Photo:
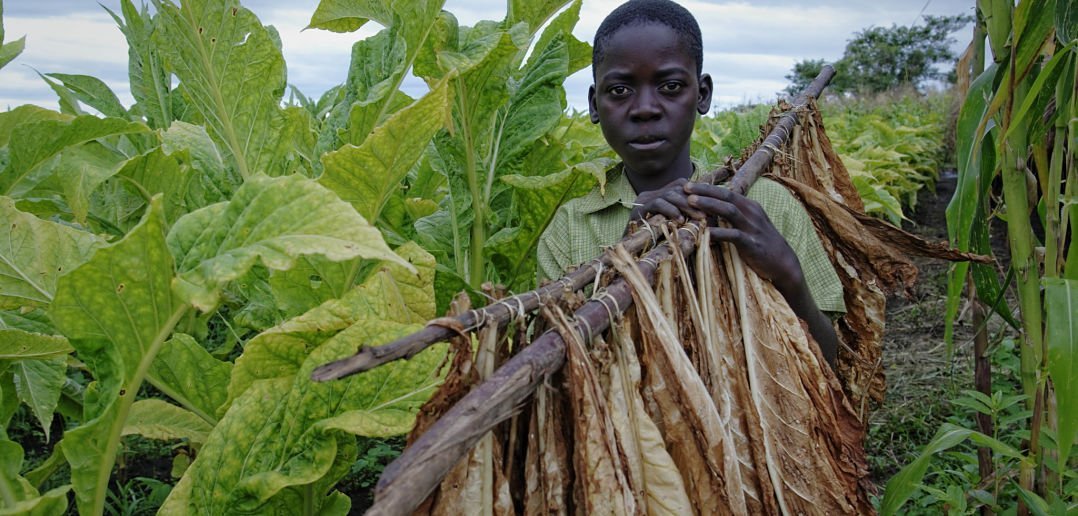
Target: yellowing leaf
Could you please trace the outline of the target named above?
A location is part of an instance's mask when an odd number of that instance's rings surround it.
[[[41,219],[16,210],[12,198],[0,197],[0,235],[0,308],[43,306],[52,301],[56,287],[57,278],[87,260],[103,242],[95,235]]]
[[[46,335],[24,331],[17,329],[5,329],[0,329],[0,360],[39,359],[53,358],[69,354],[74,350],[65,338],[61,336]]]
[[[245,181],[229,202],[212,205],[184,216],[174,225],[168,236],[169,247],[177,258],[180,275],[176,282],[177,291],[188,301],[204,311],[216,306],[220,290],[226,283],[242,276],[258,261],[271,270],[289,269],[300,255],[317,254],[336,261],[360,257],[387,260],[410,266],[386,246],[379,232],[349,205],[315,182],[299,176],[272,178],[260,176]]]
[[[274,42],[275,34],[261,24],[255,15],[235,1],[201,0],[187,0],[178,5],[169,0],[155,1],[158,12],[158,24],[154,34],[154,42],[172,70],[180,80],[190,104],[206,122],[211,137],[227,151],[229,162],[234,164],[241,177],[247,178],[257,173],[272,173],[259,166],[277,157],[268,147],[274,135],[271,128],[281,111],[279,105],[285,89],[285,65],[279,46]]]
[[[400,189],[400,182],[420,157],[434,135],[441,128],[449,107],[448,84],[444,81],[417,102],[393,115],[358,146],[347,145],[341,149],[323,156],[324,172],[319,181],[349,203],[367,220],[377,220],[389,195]]]
[[[145,125],[114,118],[103,119],[93,116],[86,115],[67,120],[53,120],[47,119],[21,125],[12,129],[9,143],[10,161],[7,167],[0,173],[0,194],[18,198],[27,193],[52,173],[53,158],[66,148],[108,136],[144,132],[148,130]]]
[[[153,385],[211,424],[216,423],[218,409],[224,404],[227,397],[227,388],[233,364],[217,360],[191,337],[185,334],[176,334],[164,344],[151,366],[148,376]]]
[[[159,399],[144,399],[135,402],[130,408],[130,412],[123,426],[122,435],[141,435],[148,438],[165,440],[172,439],[186,439],[193,443],[203,443],[212,429],[211,425],[193,413]]]

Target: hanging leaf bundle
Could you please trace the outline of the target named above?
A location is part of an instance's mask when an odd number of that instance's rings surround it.
[[[872,512],[863,444],[863,418],[870,399],[882,397],[881,343],[885,294],[911,288],[917,272],[905,256],[917,254],[954,260],[979,258],[932,244],[865,215],[855,189],[828,140],[813,100],[834,72],[827,69],[802,96],[774,111],[761,141],[747,151],[729,187],[743,193],[762,171],[785,186],[804,204],[843,283],[847,313],[834,324],[841,340],[837,375],[824,360],[814,339],[773,285],[746,267],[730,244],[713,244],[699,221],[676,225],[655,217],[648,224],[662,228],[662,239],[638,232],[561,280],[483,308],[431,322],[422,333],[317,369],[315,379],[336,378],[416,353],[430,342],[454,333],[455,358],[444,385],[421,411],[405,452],[382,474],[370,514],[455,514],[480,510],[485,514],[843,514]],[[729,180],[732,166],[714,176]]]

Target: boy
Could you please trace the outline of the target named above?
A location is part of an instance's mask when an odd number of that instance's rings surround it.
[[[828,316],[821,311],[844,312],[841,285],[817,237],[807,214],[788,191],[774,182],[761,178],[744,197],[725,188],[690,181],[698,172],[690,158],[690,142],[696,115],[709,112],[713,87],[711,76],[702,73],[702,46],[699,26],[693,16],[681,6],[669,0],[632,0],[615,9],[599,26],[593,46],[593,84],[589,90],[589,110],[592,122],[600,125],[604,137],[623,162],[610,170],[604,196],[598,189],[561,207],[538,242],[539,278],[560,278],[569,267],[594,258],[603,248],[619,241],[629,221],[641,219],[650,214],[662,214],[672,220],[721,218],[729,223],[729,228],[711,227],[711,238],[733,243],[742,259],[762,277],[773,283],[799,317],[807,323],[826,360],[834,367],[838,341]]]

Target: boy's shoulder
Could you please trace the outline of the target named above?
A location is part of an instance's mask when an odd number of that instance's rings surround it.
[[[571,214],[587,215],[598,212],[618,204],[630,210],[637,196],[630,182],[623,172],[621,162],[608,169],[606,175],[605,182],[594,187],[585,195],[570,200],[561,207],[565,212]]]

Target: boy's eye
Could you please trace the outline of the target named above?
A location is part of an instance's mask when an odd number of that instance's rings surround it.
[[[626,87],[621,85],[616,85],[609,88],[608,91],[611,95],[620,97],[628,94],[630,90]]]
[[[660,86],[660,91],[667,93],[676,93],[680,91],[683,86],[681,83],[673,82],[668,82]]]

